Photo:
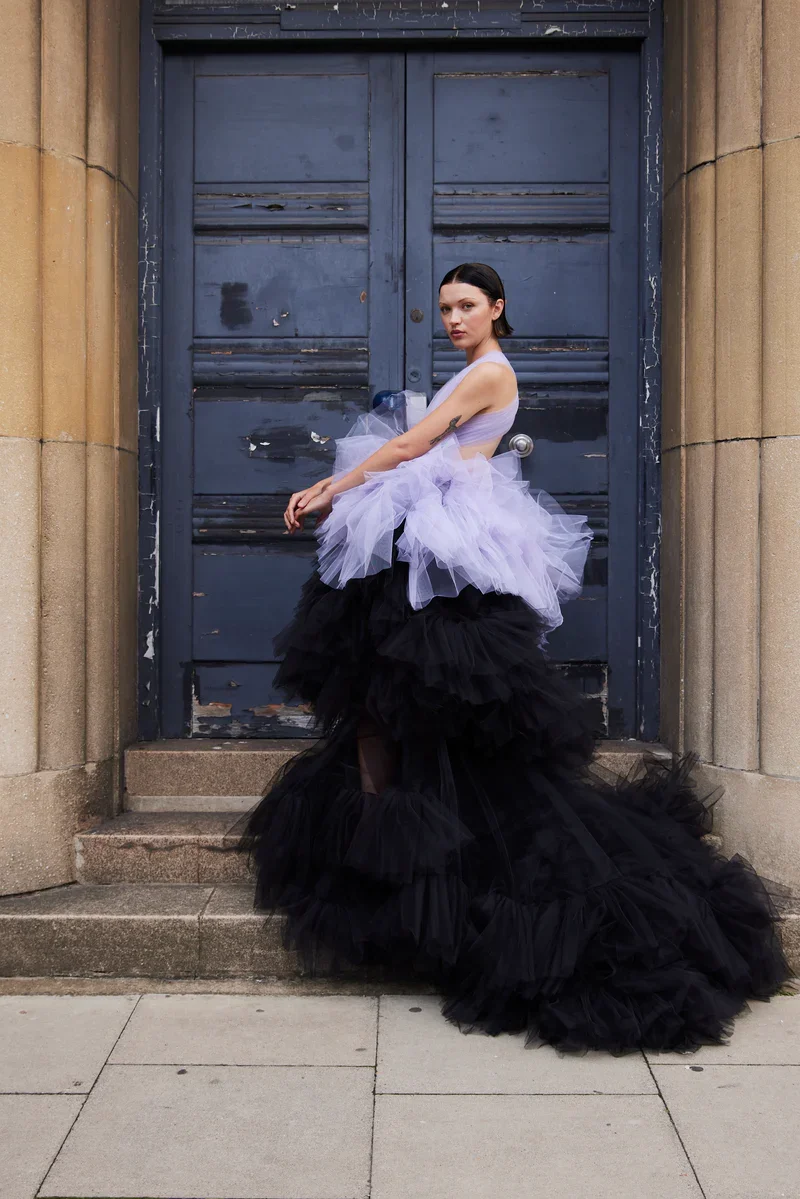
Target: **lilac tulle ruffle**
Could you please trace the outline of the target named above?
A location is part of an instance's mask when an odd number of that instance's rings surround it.
[[[391,566],[394,530],[405,521],[397,546],[397,556],[409,565],[408,597],[413,609],[423,608],[434,596],[455,596],[469,583],[484,593],[491,591],[518,595],[539,613],[549,632],[563,622],[560,604],[577,596],[582,589],[584,568],[593,534],[584,515],[570,515],[544,489],[533,489],[522,477],[520,458],[514,451],[462,458],[455,436],[449,435],[427,452],[386,471],[367,472],[364,483],[336,496],[331,512],[318,529],[319,574],[323,582],[340,589],[352,578],[362,578]],[[400,430],[394,421],[372,413],[362,416],[348,435],[338,441],[334,477],[355,467]]]

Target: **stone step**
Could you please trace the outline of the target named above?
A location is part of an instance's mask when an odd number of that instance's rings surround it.
[[[30,893],[0,898],[0,976],[94,976],[186,978],[197,977],[288,977],[300,974],[296,957],[281,947],[282,920],[254,911],[252,885],[209,885],[133,884],[89,885],[77,883]]]
[[[282,920],[253,911],[253,887],[239,884],[212,885],[128,884],[95,885],[77,883],[31,893],[0,898],[0,976],[34,978],[72,977],[135,978],[224,978],[295,979],[303,977],[296,955],[281,948]],[[796,975],[800,970],[800,904],[787,900],[781,904],[784,920],[779,927],[786,951]],[[392,976],[372,970],[351,974],[378,982]]]
[[[246,810],[263,794],[279,767],[309,743],[308,739],[209,740],[205,741],[174,739],[133,744],[125,752],[125,810],[175,811],[179,810],[239,812]]]
[[[77,882],[94,884],[135,883],[215,884],[252,882],[247,866],[247,854],[235,852],[235,844],[243,828],[245,817],[237,812],[125,811],[119,816],[74,836],[76,875]]]
[[[174,739],[132,745],[125,752],[125,810],[144,812],[243,812],[251,808],[266,789],[280,766],[309,743],[309,739],[259,740],[213,740],[203,741]],[[639,762],[644,750],[669,758],[670,752],[657,742],[629,741],[599,741],[594,763],[603,770],[625,774]]]
[[[190,793],[134,796],[120,816],[77,834],[74,840],[77,882],[102,884],[123,883],[243,883],[251,880],[245,855],[235,851],[235,843],[244,826],[244,813],[259,801],[259,794],[229,795],[234,783],[252,790],[307,742],[288,741],[237,743],[228,741],[197,744],[179,741],[155,743],[128,752],[129,771],[138,789],[150,786],[166,792],[174,773],[186,786],[223,789],[218,795]],[[633,742],[602,742],[593,765],[606,773],[626,773],[636,766],[645,750],[670,757],[662,745]]]
[[[202,813],[241,814],[250,809],[260,799],[260,794],[246,795],[144,795],[130,794],[125,790],[123,800],[123,810],[127,812],[178,813],[176,812]]]
[[[236,813],[158,812],[130,811],[74,836],[76,878],[79,883],[106,885],[120,883],[225,884],[254,882],[245,852],[237,852],[236,845],[244,827],[245,817]],[[721,848],[721,838],[709,834],[708,839]]]

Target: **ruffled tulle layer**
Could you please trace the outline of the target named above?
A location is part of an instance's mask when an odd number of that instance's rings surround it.
[[[275,652],[283,659],[274,683],[282,690],[313,704],[320,731],[328,732],[353,713],[367,711],[401,741],[434,738],[467,741],[491,758],[513,744],[516,753],[566,765],[589,761],[594,751],[594,729],[581,696],[552,669],[546,669],[539,643],[545,626],[537,614],[518,595],[483,593],[468,585],[456,599],[434,598],[423,609],[413,609],[408,598],[408,567],[396,557],[387,570],[334,589],[313,574],[302,591],[294,618],[275,640]]]
[[[434,599],[419,612],[408,603],[406,566],[395,554],[388,569],[335,590],[313,575],[276,647],[284,656],[277,681],[287,692],[314,704],[322,737],[290,762],[250,815],[243,839],[256,875],[256,909],[285,912],[284,942],[300,952],[307,971],[326,972],[379,963],[412,973],[440,988],[444,1014],[467,1030],[518,1031],[567,1051],[695,1050],[702,1044],[723,1042],[749,998],[768,999],[791,975],[776,929],[780,920],[773,894],[742,855],[726,858],[702,837],[711,830],[714,796],[700,796],[691,781],[692,755],[669,762],[648,754],[640,777],[606,782],[588,770],[596,742],[583,700],[537,649],[540,617],[519,597],[464,588],[457,597]],[[364,712],[385,726],[398,752],[397,779],[378,796],[361,791],[354,730]]]
[[[561,604],[580,594],[585,564],[593,534],[584,515],[571,515],[544,489],[532,489],[522,476],[519,455],[510,451],[487,458],[482,454],[462,459],[455,437],[450,436],[425,453],[390,470],[368,473],[364,484],[338,495],[319,533],[320,578],[334,588],[390,567],[397,528],[403,524],[403,533],[396,542],[396,556],[408,565],[408,598],[413,609],[422,609],[434,597],[453,597],[469,585],[482,592],[519,594],[539,615],[545,634],[562,623]],[[349,468],[378,447],[394,433],[388,425],[373,417],[369,432],[340,440],[336,466]]]

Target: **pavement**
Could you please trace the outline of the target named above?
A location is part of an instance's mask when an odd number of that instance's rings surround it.
[[[290,992],[289,987],[230,993],[167,989],[91,994],[3,993],[0,997],[0,1190],[1,1199],[120,1197],[183,1199],[673,1199],[800,1199],[800,994],[779,995],[767,1003],[753,1000],[738,1018],[728,1046],[703,1047],[695,1054],[561,1055],[549,1046],[526,1048],[520,1036],[465,1035],[442,1019],[435,995]]]

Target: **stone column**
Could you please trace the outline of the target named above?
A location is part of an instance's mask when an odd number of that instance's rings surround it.
[[[764,875],[800,887],[800,732],[794,686],[800,647],[800,107],[796,81],[800,36],[793,0],[665,0],[663,421],[662,740],[675,751],[697,750],[703,764],[697,773],[705,788],[722,785],[726,792],[714,810],[726,853],[743,852]]]
[[[135,737],[136,467],[137,432],[135,303],[137,250],[138,4],[129,0],[6,0],[0,11],[0,268],[5,284],[0,300],[0,478],[4,514],[0,565],[2,639],[0,721],[0,893],[14,893],[73,881],[72,835],[119,807],[121,750]]]

